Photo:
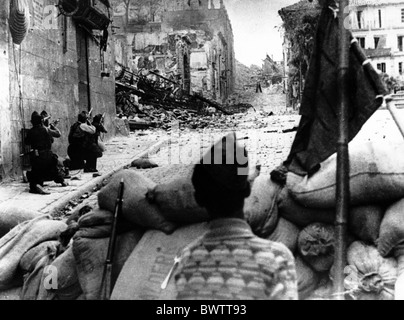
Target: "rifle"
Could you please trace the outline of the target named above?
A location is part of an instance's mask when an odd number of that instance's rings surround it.
[[[56,126],[60,121],[60,119],[58,119],[54,120],[51,124],[52,126]]]
[[[31,153],[35,151],[36,150],[32,149],[31,150],[24,153],[22,153],[21,152],[20,157],[23,157],[31,154]]]
[[[112,292],[112,265],[113,267],[115,249],[117,237],[117,229],[118,219],[121,213],[122,209],[124,188],[124,180],[122,179],[120,183],[118,197],[116,201],[115,209],[114,214],[113,221],[111,229],[111,234],[108,249],[107,256],[104,268],[102,283],[102,300],[109,300]]]

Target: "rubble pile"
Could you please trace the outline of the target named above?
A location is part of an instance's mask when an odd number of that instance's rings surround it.
[[[146,76],[141,72],[138,74],[134,74],[122,67],[116,78],[117,87],[116,94],[117,113],[121,118],[126,117],[132,130],[150,128],[148,127],[159,128],[165,130],[169,130],[173,123],[178,123],[180,128],[203,129],[211,126],[234,125],[232,121],[234,115],[246,112],[254,106],[235,100],[228,101],[224,106],[199,94],[195,93],[191,95],[185,93],[181,90],[180,85],[173,80],[164,77],[149,71]]]

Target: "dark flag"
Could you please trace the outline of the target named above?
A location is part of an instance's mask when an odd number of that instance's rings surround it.
[[[299,175],[314,174],[320,167],[320,163],[337,151],[339,96],[338,92],[339,38],[339,28],[338,19],[330,8],[324,7],[321,14],[317,31],[315,47],[312,55],[303,95],[300,113],[301,119],[297,133],[288,158],[284,164],[288,170]],[[383,96],[388,93],[380,77],[367,59],[357,42],[353,41],[350,50],[350,64],[348,73],[349,83],[349,142],[355,137],[365,123],[383,103]]]

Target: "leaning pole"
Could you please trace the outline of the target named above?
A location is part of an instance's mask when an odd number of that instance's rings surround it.
[[[336,300],[344,300],[344,283],[346,262],[347,242],[347,224],[349,212],[350,193],[349,182],[349,151],[348,147],[349,139],[348,113],[349,109],[348,86],[349,53],[350,49],[350,34],[346,23],[348,16],[348,12],[349,0],[339,0],[339,56],[338,79],[339,105],[338,119],[339,135],[337,145],[337,165],[336,214],[335,228],[336,234],[335,253],[334,276],[334,291]]]

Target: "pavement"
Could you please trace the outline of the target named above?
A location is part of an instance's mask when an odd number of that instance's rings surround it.
[[[72,179],[67,180],[69,186],[63,187],[53,182],[48,182],[45,187],[52,194],[48,195],[29,194],[29,183],[24,183],[22,179],[0,183],[0,205],[29,208],[40,213],[54,213],[66,207],[70,201],[74,201],[86,194],[90,194],[99,189],[103,181],[119,170],[130,165],[133,160],[147,154],[160,166],[166,166],[190,164],[194,161],[199,159],[200,154],[195,154],[196,149],[206,150],[216,141],[227,133],[236,130],[240,140],[245,143],[252,164],[261,164],[263,168],[262,173],[267,174],[286,159],[295,135],[295,129],[299,123],[300,117],[296,115],[286,115],[267,117],[263,117],[259,114],[252,112],[242,116],[236,127],[229,125],[221,129],[207,131],[195,130],[186,130],[178,132],[167,132],[160,130],[139,131],[127,137],[116,137],[105,143],[107,149],[103,157],[99,159],[98,168],[102,176],[94,178],[92,174],[81,171],[71,171]],[[403,139],[388,110],[379,110],[365,125],[353,142],[360,143],[371,140],[383,143],[401,142]],[[173,146],[178,146],[181,157],[179,162],[173,158]],[[404,110],[399,110],[400,118],[404,117]],[[186,159],[188,154],[192,159]]]
[[[2,182],[0,185],[0,206],[7,206],[27,208],[36,211],[41,214],[54,214],[62,209],[72,201],[75,201],[85,194],[89,194],[98,189],[102,185],[103,181],[121,169],[130,165],[132,161],[149,153],[156,152],[166,141],[166,134],[161,131],[140,131],[126,136],[117,137],[105,142],[106,150],[102,158],[99,158],[97,168],[102,176],[94,177],[92,173],[85,173],[81,170],[70,171],[71,179],[65,180],[70,185],[63,187],[59,184],[52,182],[45,183],[45,189],[51,193],[50,195],[41,195],[29,193],[29,184],[24,182],[22,177],[18,180]]]
[[[199,159],[199,155],[221,137],[231,131],[235,130],[240,141],[245,143],[251,160],[251,165],[260,163],[263,167],[262,173],[267,174],[274,168],[286,159],[295,136],[300,117],[292,114],[285,114],[278,116],[263,116],[258,113],[250,112],[237,119],[237,125],[233,127],[231,122],[223,124],[222,128],[208,131],[200,130],[185,130],[178,132],[166,132],[158,130],[136,132],[127,137],[116,137],[105,143],[107,150],[99,161],[98,168],[103,176],[95,178],[90,174],[79,171],[72,171],[68,187],[63,188],[51,182],[46,187],[52,194],[47,196],[30,194],[28,184],[21,180],[4,182],[0,184],[0,206],[4,205],[19,206],[35,210],[41,213],[54,213],[64,210],[67,205],[86,194],[86,199],[80,202],[74,210],[86,204],[97,205],[97,191],[104,181],[119,170],[128,166],[133,160],[147,154],[158,164],[158,168],[146,170],[141,170],[143,174],[157,183],[164,183],[181,176],[188,174],[192,168],[192,161]],[[351,144],[360,143],[371,141],[383,143],[403,143],[403,138],[388,110],[379,110],[365,125]],[[18,300],[20,287],[10,291],[0,292],[0,300]],[[399,117],[404,118],[404,110],[399,110]],[[397,155],[397,160],[401,159],[402,155]],[[269,112],[268,108],[262,111]]]

